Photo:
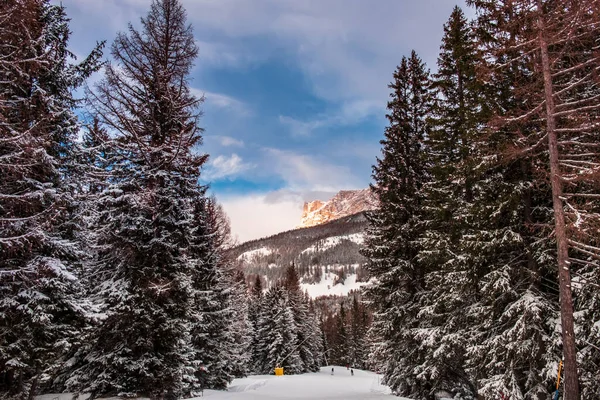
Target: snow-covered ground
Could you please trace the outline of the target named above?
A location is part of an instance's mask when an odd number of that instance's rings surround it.
[[[258,256],[264,256],[269,255],[273,252],[272,251],[271,249],[265,247],[261,247],[261,248],[256,249],[244,252],[245,253],[240,254],[237,258],[239,260],[251,261],[254,258]]]
[[[217,391],[209,390],[205,391],[204,396],[196,399],[207,398],[213,400],[233,400],[286,399],[326,400],[330,399],[345,400],[367,400],[388,399],[403,400],[390,394],[389,388],[380,384],[381,377],[374,373],[355,369],[353,377],[345,367],[336,366],[334,375],[331,375],[331,366],[321,368],[320,372],[300,375],[284,376],[260,375],[234,380],[229,387],[228,391]],[[36,400],[55,400],[59,395],[44,395],[36,398]],[[59,396],[59,400],[71,400],[71,396],[64,394]]]
[[[337,245],[344,240],[348,240],[357,244],[362,245],[364,241],[364,234],[360,233],[348,234],[350,235],[336,236],[330,237],[320,241],[302,251],[302,253],[310,253],[318,251],[324,251]]]
[[[314,299],[319,296],[335,295],[340,296],[346,296],[351,290],[355,290],[367,284],[367,282],[357,282],[356,279],[357,278],[356,274],[348,274],[343,284],[341,282],[334,286],[334,281],[338,276],[336,273],[330,272],[325,273],[325,267],[323,267],[323,274],[320,282],[311,284],[301,283],[301,289],[308,292],[309,296]]]

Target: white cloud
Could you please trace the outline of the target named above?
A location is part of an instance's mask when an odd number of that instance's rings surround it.
[[[267,195],[242,195],[238,197],[218,198],[231,221],[231,228],[234,235],[242,242],[267,236],[295,228],[300,222],[302,210],[302,201],[294,198],[285,198],[280,201],[274,202],[267,199]]]
[[[249,111],[245,103],[233,97],[220,93],[205,91],[195,88],[191,88],[190,90],[193,95],[199,98],[204,96],[204,104],[208,107],[227,108],[236,110],[239,113],[236,115],[245,115],[249,113]]]
[[[244,142],[241,140],[236,139],[228,136],[219,136],[220,142],[221,145],[225,147],[244,147]]]
[[[270,164],[271,170],[282,178],[287,184],[289,189],[295,191],[303,191],[308,190],[315,191],[336,192],[341,189],[357,189],[363,186],[359,181],[351,172],[350,167],[333,164],[326,160],[309,155],[280,149],[266,148],[265,151],[268,157],[266,161]]]
[[[219,155],[211,161],[209,161],[209,165],[202,175],[202,179],[206,181],[211,181],[226,178],[232,178],[250,169],[254,168],[254,165],[249,163],[244,163],[241,157],[234,153],[229,156]]]
[[[343,102],[336,112],[325,115],[321,115],[316,118],[304,121],[287,116],[279,115],[279,122],[288,127],[293,137],[308,137],[312,135],[313,131],[322,128],[333,126],[345,126],[355,124],[373,115],[382,115],[385,111],[385,104],[381,101],[359,100]]]
[[[318,120],[308,121],[307,122],[298,120],[288,116],[279,115],[279,122],[289,127],[291,135],[295,137],[306,137],[311,135],[313,130],[317,129],[326,125],[328,121],[319,119]]]
[[[200,50],[197,65],[201,69],[207,66],[244,68],[266,60],[283,49],[304,72],[315,94],[326,100],[337,102],[356,102],[355,106],[375,101],[384,103],[389,93],[387,86],[402,55],[414,48],[428,63],[430,68],[434,69],[444,22],[455,4],[465,4],[462,0],[427,0],[413,1],[379,0],[376,7],[364,0],[252,0],[183,0],[190,22],[194,25],[196,40]],[[151,0],[61,0],[73,17],[74,39],[80,40],[80,36],[112,40],[116,31],[126,30],[127,21],[139,26],[139,17],[146,14]],[[232,106],[230,99],[214,98],[215,106]],[[373,112],[373,108],[367,107],[361,111]],[[473,15],[473,11],[466,9],[467,14]]]
[[[403,54],[408,54],[413,47],[434,69],[443,25],[455,4],[465,4],[460,0],[425,0],[415,1],[379,0],[376,8],[369,2],[362,0],[256,0],[251,2],[243,0],[188,0],[184,3],[195,26],[228,44],[233,50],[225,51],[237,54],[237,58],[247,53],[247,46],[241,40],[266,37],[270,40],[263,40],[264,46],[254,46],[253,50],[276,49],[283,45],[286,50],[296,54],[298,65],[307,75],[315,93],[324,99],[338,101],[358,99],[371,101],[385,99],[388,93],[387,85],[391,79],[392,72]]]

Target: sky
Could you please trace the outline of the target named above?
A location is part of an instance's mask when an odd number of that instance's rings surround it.
[[[409,55],[413,48],[434,71],[445,22],[456,4],[464,8],[463,0],[182,0],[193,28],[199,54],[191,78],[191,87],[195,94],[205,97],[201,125],[205,131],[201,151],[210,155],[201,177],[229,215],[233,234],[242,242],[292,229],[299,224],[304,201],[327,200],[340,190],[367,188],[371,180],[371,168],[380,152],[380,144],[386,124],[385,116],[391,78],[403,55]],[[82,59],[99,40],[107,40],[106,57],[117,32],[125,32],[129,23],[138,28],[140,18],[148,12],[151,0],[61,0],[71,20],[71,50]],[[99,72],[90,83],[102,77]]]

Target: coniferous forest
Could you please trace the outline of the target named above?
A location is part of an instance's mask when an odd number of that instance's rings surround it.
[[[267,286],[257,272],[240,270],[229,221],[224,209],[200,181],[209,156],[203,152],[202,99],[190,87],[192,67],[203,60],[181,0],[154,0],[137,28],[130,24],[109,43],[100,42],[78,63],[70,49],[69,10],[48,0],[1,0],[0,5],[0,398],[30,400],[42,393],[90,394],[92,398],[117,396],[174,399],[196,396],[205,389],[224,390],[234,378],[272,373],[280,365],[288,375],[315,372],[329,363],[380,372],[394,394],[415,399],[550,399],[563,362],[560,390],[565,400],[600,399],[600,3],[595,0],[467,0],[476,17],[469,20],[457,6],[444,25],[437,65],[428,67],[415,51],[402,57],[391,77],[381,152],[373,166],[371,187],[380,207],[365,214],[368,222],[361,254],[344,254],[347,259],[359,257],[370,283],[344,299],[311,299],[302,289],[298,266],[309,271],[312,263],[299,242],[277,244],[298,252]]]
[[[486,1],[471,0],[467,3],[476,9],[476,19],[469,22],[457,7],[445,25],[436,71],[433,75],[415,52],[403,58],[392,77],[383,150],[373,169],[372,189],[381,201],[380,209],[371,213],[365,254],[369,259],[368,269],[377,282],[365,291],[375,313],[371,334],[375,345],[372,356],[384,371],[386,383],[399,395],[427,400],[440,391],[461,399],[547,399],[554,390],[560,359],[564,360],[564,399],[600,399],[599,302],[598,234],[599,101],[599,54],[600,10],[598,1],[552,1],[532,0]]]

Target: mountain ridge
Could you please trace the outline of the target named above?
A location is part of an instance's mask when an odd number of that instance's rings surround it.
[[[317,200],[303,203],[303,213],[301,217],[301,221],[297,228],[304,228],[319,225],[341,218],[377,208],[378,203],[374,194],[373,194],[369,188],[357,190],[340,190],[334,197],[327,201]]]

